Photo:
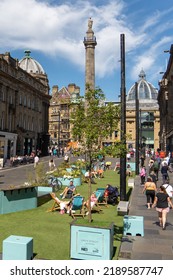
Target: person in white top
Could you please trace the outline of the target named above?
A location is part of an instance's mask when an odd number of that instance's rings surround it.
[[[169,180],[166,180],[165,184],[163,184],[163,186],[165,189],[170,198],[171,199],[172,199],[173,193],[173,187],[169,184]]]
[[[38,165],[39,159],[40,158],[36,155],[34,158],[34,168]]]
[[[165,157],[161,163],[162,167],[166,162],[167,166],[169,162],[169,157],[167,157],[169,156]]]
[[[130,161],[131,157],[130,153],[128,152],[126,156],[127,157],[127,161]]]

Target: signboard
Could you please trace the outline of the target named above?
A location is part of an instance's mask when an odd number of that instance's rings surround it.
[[[70,256],[72,259],[91,260],[108,260],[112,259],[113,253],[113,224],[111,224],[111,226],[107,228],[89,227],[78,225],[71,224],[71,241]]]

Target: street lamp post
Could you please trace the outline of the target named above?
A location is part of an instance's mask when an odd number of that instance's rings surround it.
[[[141,119],[142,115],[142,111],[143,110],[139,109],[139,138],[140,142],[139,140],[140,152],[142,149],[142,120]]]
[[[121,141],[124,145],[126,148],[126,96],[125,77],[125,35],[123,34],[122,33],[120,38],[121,42]],[[125,201],[126,199],[126,155],[121,155],[120,160],[120,200]]]
[[[135,155],[136,159],[136,175],[139,175],[139,103],[138,88],[138,84],[136,81],[135,86],[135,94],[136,110],[136,149],[135,147],[136,151]]]
[[[61,118],[61,114],[59,113],[61,113],[59,109],[58,112],[58,156],[60,156],[60,126]]]

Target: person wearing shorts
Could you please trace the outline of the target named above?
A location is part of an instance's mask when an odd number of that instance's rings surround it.
[[[154,202],[155,194],[157,190],[155,183],[153,182],[151,177],[149,177],[148,176],[147,181],[145,184],[142,192],[146,194],[147,202],[147,208],[150,209],[151,204],[155,203]]]
[[[167,214],[169,211],[170,210],[169,205],[173,208],[173,206],[169,196],[166,191],[164,186],[160,186],[160,191],[156,194],[154,202],[152,206],[153,207],[157,206],[156,207],[156,211],[158,212],[159,223],[163,230],[167,229],[166,228],[166,224]]]

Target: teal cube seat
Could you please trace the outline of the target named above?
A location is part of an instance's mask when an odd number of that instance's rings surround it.
[[[3,241],[3,246],[2,259],[5,260],[29,260],[33,259],[33,239],[32,237],[28,237],[12,235],[10,236],[4,240]]]
[[[142,216],[131,216],[125,215],[123,220],[124,228],[123,234],[125,235],[138,236],[144,236],[144,217]]]

